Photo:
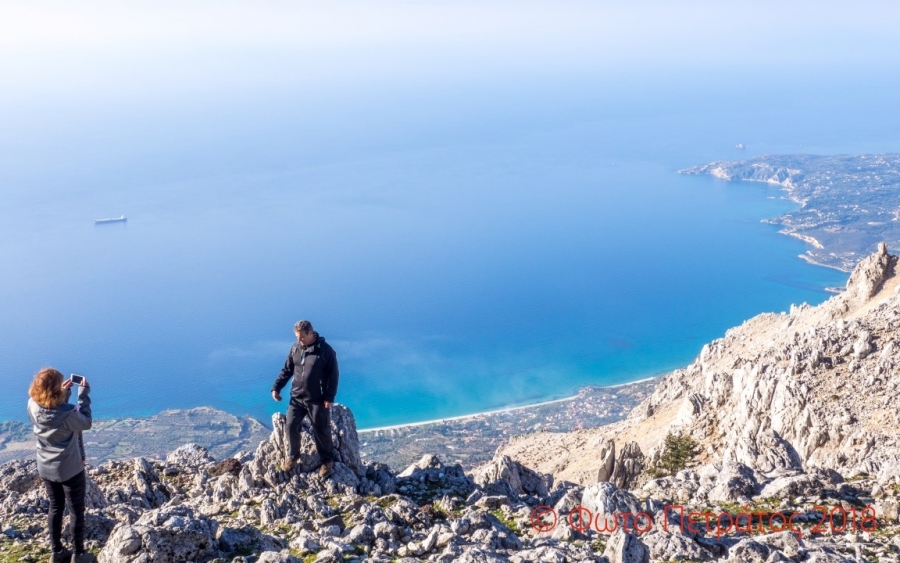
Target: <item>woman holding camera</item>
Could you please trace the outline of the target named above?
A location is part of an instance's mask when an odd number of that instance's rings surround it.
[[[94,557],[84,547],[86,462],[81,431],[91,428],[92,423],[88,381],[82,378],[79,386],[77,406],[68,403],[73,380],[64,380],[60,372],[52,368],[44,368],[36,374],[29,390],[28,413],[37,438],[37,461],[38,473],[43,480],[50,504],[48,519],[52,563],[61,562],[84,563],[93,561]],[[63,513],[67,500],[70,508],[70,516],[73,522],[74,553],[63,547],[61,540]]]

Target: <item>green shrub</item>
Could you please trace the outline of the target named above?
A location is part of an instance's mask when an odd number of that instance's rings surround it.
[[[692,438],[688,435],[677,435],[670,433],[665,438],[662,452],[658,462],[647,471],[653,478],[657,478],[675,474],[693,464],[694,460],[699,453],[699,444]]]

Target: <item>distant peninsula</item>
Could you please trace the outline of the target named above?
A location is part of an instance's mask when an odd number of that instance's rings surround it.
[[[900,154],[824,155],[768,155],[740,161],[720,161],[681,170],[680,174],[707,175],[726,180],[762,182],[780,185],[790,199],[800,204],[802,208],[765,222],[781,226],[781,233],[800,238],[812,247],[799,257],[812,263],[850,272],[863,257],[871,253],[881,240],[894,249],[900,245]]]

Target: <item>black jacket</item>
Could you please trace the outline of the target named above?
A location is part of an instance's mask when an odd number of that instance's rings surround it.
[[[316,341],[309,346],[305,347],[298,342],[292,346],[284,365],[273,386],[272,390],[278,393],[285,387],[289,379],[293,377],[291,393],[291,400],[315,403],[334,402],[338,387],[339,373],[336,355],[332,347],[326,343],[324,338],[316,334]]]

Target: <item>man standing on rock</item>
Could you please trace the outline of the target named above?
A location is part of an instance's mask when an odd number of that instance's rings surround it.
[[[337,392],[339,373],[335,351],[314,329],[308,320],[300,320],[293,327],[298,341],[292,346],[285,363],[272,388],[272,396],[277,402],[282,400],[280,392],[293,377],[287,420],[290,449],[285,469],[290,472],[299,456],[300,432],[303,419],[308,416],[312,424],[316,449],[322,463],[318,474],[325,479],[333,473],[333,462],[334,458],[329,413]]]

